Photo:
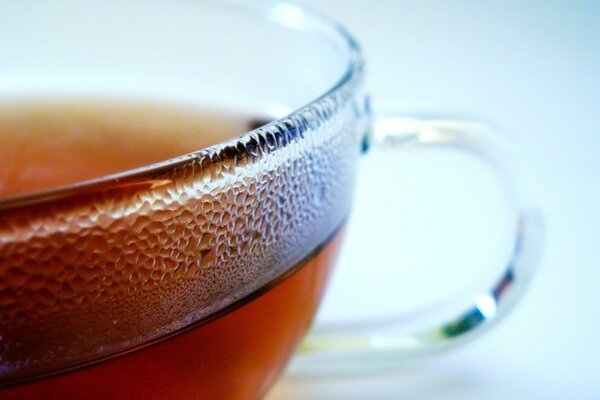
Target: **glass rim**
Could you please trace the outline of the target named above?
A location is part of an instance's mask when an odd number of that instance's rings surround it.
[[[13,195],[0,196],[0,212],[39,204],[66,198],[77,195],[112,189],[116,186],[138,186],[152,188],[156,184],[148,181],[153,177],[186,165],[199,159],[200,155],[211,150],[227,155],[222,150],[230,146],[235,146],[240,140],[253,134],[264,136],[269,132],[269,127],[300,114],[325,101],[337,93],[355,79],[364,66],[364,59],[360,45],[344,26],[330,18],[295,4],[282,0],[257,1],[243,2],[236,0],[207,1],[202,3],[228,4],[238,7],[243,7],[256,13],[256,18],[262,21],[277,23],[292,29],[307,30],[301,25],[297,27],[297,21],[309,22],[325,28],[339,37],[344,41],[348,49],[348,56],[346,68],[342,74],[330,88],[324,90],[322,94],[288,114],[274,119],[261,127],[244,132],[213,145],[202,148],[192,152],[140,167],[64,185],[60,185],[47,189],[30,191]],[[285,20],[285,15],[294,14],[296,23],[293,27]]]

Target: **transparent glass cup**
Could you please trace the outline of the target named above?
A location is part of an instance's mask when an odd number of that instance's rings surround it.
[[[48,3],[25,1],[2,4],[3,32],[0,41],[0,100],[36,98],[101,98],[154,101],[230,110],[269,119],[221,143],[151,165],[56,188],[0,198],[0,398],[186,398],[258,398],[268,390],[303,339],[323,293],[341,241],[352,204],[356,172],[362,155],[377,146],[436,147],[472,152],[496,168],[515,211],[515,251],[498,280],[482,290],[458,311],[452,306],[435,315],[422,315],[430,324],[408,334],[384,334],[377,325],[320,330],[317,326],[305,340],[293,369],[317,372],[358,370],[395,363],[468,341],[505,315],[525,289],[540,250],[541,225],[537,209],[530,204],[520,166],[508,146],[481,124],[447,119],[415,119],[392,115],[373,117],[364,85],[364,60],[358,44],[345,30],[328,20],[283,2],[147,1],[89,3],[65,0]]]

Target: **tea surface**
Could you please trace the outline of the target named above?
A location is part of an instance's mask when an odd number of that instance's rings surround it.
[[[9,102],[0,102],[0,159],[2,163],[0,170],[0,196],[12,195],[70,184],[144,166],[195,151],[241,134],[253,128],[256,120],[248,116],[226,111],[165,104],[83,99],[50,99],[44,100]]]

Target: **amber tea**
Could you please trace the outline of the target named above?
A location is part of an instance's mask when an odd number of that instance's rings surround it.
[[[41,212],[34,196],[31,207],[0,206],[0,399],[76,399],[84,392],[97,399],[131,398],[156,399],[249,399],[262,395],[276,378],[309,325],[334,262],[343,232],[340,225],[309,252],[281,262],[290,264],[275,268],[278,241],[260,242],[279,220],[268,216],[297,212],[293,197],[277,192],[283,183],[275,181],[270,185],[251,181],[249,191],[233,187],[222,194],[210,192],[210,182],[223,178],[218,171],[205,172],[201,183],[180,178],[175,189],[171,177],[158,175],[145,187],[118,181],[107,190],[78,193],[74,199],[50,201]],[[260,118],[188,107],[135,102],[45,99],[37,101],[2,103],[0,110],[0,196],[16,196],[89,180],[145,166],[208,147],[254,128]],[[278,211],[274,215],[262,211],[271,207]],[[197,188],[199,195],[184,197]]]

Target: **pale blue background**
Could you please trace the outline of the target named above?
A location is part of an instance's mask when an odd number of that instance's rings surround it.
[[[350,379],[299,381],[285,378],[267,399],[529,399],[600,398],[600,138],[600,1],[562,1],[493,2],[475,1],[382,1],[304,0],[303,4],[343,22],[361,42],[369,62],[369,86],[374,99],[381,104],[392,104],[401,111],[444,111],[486,116],[502,123],[513,140],[523,149],[541,184],[541,200],[547,220],[547,240],[542,265],[527,295],[512,315],[499,327],[469,346],[385,375],[361,376]],[[333,296],[324,306],[329,316],[345,312]]]

